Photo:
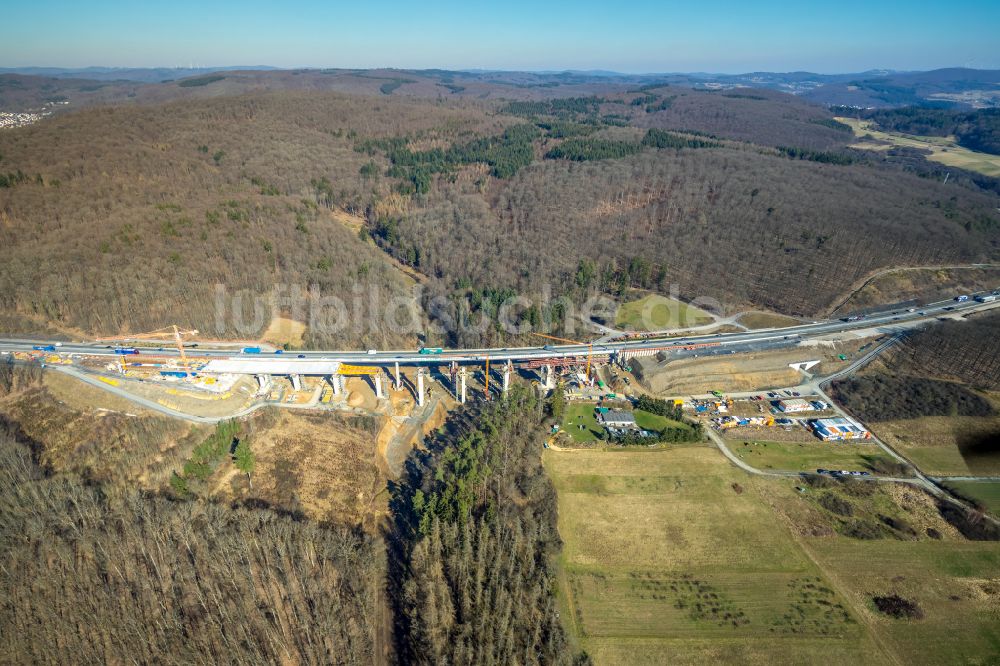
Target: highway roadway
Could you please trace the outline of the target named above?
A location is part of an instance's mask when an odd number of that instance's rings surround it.
[[[651,350],[670,350],[677,357],[757,351],[796,344],[805,339],[867,329],[873,329],[889,332],[926,323],[944,315],[962,315],[1000,305],[1000,301],[981,303],[970,297],[966,302],[948,300],[925,305],[911,312],[903,310],[872,314],[856,321],[826,320],[791,327],[743,332],[677,337],[639,338],[613,340],[593,344],[593,357],[602,357],[621,352],[639,352]],[[188,357],[204,359],[233,358],[273,359],[287,362],[297,358],[338,361],[360,365],[424,365],[450,362],[482,364],[488,358],[491,362],[524,361],[560,358],[585,358],[588,353],[588,344],[564,344],[533,347],[459,349],[447,349],[438,354],[422,354],[415,350],[368,351],[320,350],[278,353],[242,354],[233,350],[231,342],[226,346],[201,343],[197,347],[185,346]],[[61,342],[57,353],[96,356],[116,356],[113,347],[104,343],[82,342]],[[57,344],[55,340],[0,339],[0,352],[29,351],[36,345]],[[179,356],[178,350],[167,342],[163,342],[161,347],[137,346],[144,353],[159,356]],[[689,350],[684,347],[711,344]],[[123,346],[133,346],[125,340]]]

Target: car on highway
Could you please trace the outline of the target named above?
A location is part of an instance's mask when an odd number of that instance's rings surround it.
[[[376,349],[370,349],[366,351],[367,355],[375,355],[378,353]]]
[[[284,350],[280,349],[276,350],[275,350],[274,354],[278,355],[284,353]]]
[[[305,354],[299,354],[298,353],[297,358],[306,358]]]

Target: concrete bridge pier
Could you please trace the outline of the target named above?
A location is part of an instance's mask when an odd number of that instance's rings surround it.
[[[342,382],[343,381],[342,376],[336,374],[327,377],[328,381],[332,388],[334,396],[339,396],[343,389]]]
[[[271,376],[264,374],[259,374],[255,376],[258,383],[259,392],[264,393],[271,384]]]
[[[382,381],[382,377],[380,373],[378,374],[372,375],[375,390],[376,398],[380,400],[383,398]]]
[[[509,360],[503,370],[502,378],[502,382],[503,393],[507,393],[509,389],[511,376],[512,372],[512,364]]]
[[[294,391],[300,391],[302,388],[300,376],[296,374],[291,374],[290,378]]]
[[[543,369],[543,387],[548,390],[555,389],[556,385],[554,367],[551,365],[546,365]]]
[[[424,368],[418,368],[417,375],[417,404],[422,407],[424,404]]]
[[[397,360],[394,365],[395,375],[395,390],[399,392],[402,388],[399,363]]]
[[[467,386],[466,385],[466,372],[464,368],[460,369],[458,374],[459,378],[460,385],[459,398],[461,405],[466,403]]]

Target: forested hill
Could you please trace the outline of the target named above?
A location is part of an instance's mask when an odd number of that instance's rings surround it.
[[[0,131],[0,328],[7,333],[62,331],[69,335],[151,330],[174,322],[223,336],[250,337],[255,322],[252,300],[277,286],[346,297],[357,287],[377,286],[386,297],[410,294],[415,280],[422,283],[424,303],[435,296],[453,313],[490,313],[508,296],[564,295],[580,300],[600,291],[620,298],[631,288],[665,290],[674,283],[685,297],[709,296],[734,307],[762,306],[793,314],[820,314],[856,279],[885,267],[994,261],[1000,254],[1000,198],[988,189],[997,185],[952,169],[947,185],[940,167],[908,152],[873,154],[846,148],[853,136],[830,112],[792,96],[760,90],[703,91],[658,83],[631,87],[570,80],[557,87],[507,81],[483,100],[448,91],[445,73],[410,84],[397,72],[222,72],[148,87],[182,96],[167,103],[141,92],[134,101],[60,113],[29,127]],[[325,333],[310,328],[305,344],[317,346],[416,345],[413,334],[394,332],[365,300],[348,327]],[[230,296],[246,291],[238,323],[227,317],[217,328],[217,284]],[[258,323],[295,307],[263,300]],[[323,77],[354,86],[351,93],[317,91]],[[448,334],[441,342],[475,344],[496,335],[490,328],[470,339]],[[257,79],[276,89],[235,94]],[[521,315],[531,321],[544,314],[536,308]]]
[[[0,573],[4,594],[0,607],[0,625],[4,632],[0,653],[2,663],[215,663],[256,664],[277,662],[371,664],[376,657],[379,587],[383,584],[378,545],[370,538],[339,528],[325,528],[268,511],[175,501],[130,487],[90,484],[72,474],[48,476],[32,459],[29,442],[0,420],[0,549],[5,561]]]
[[[133,102],[161,102],[182,97],[188,99],[267,90],[319,90],[378,95],[399,95],[429,98],[512,99],[531,100],[613,94],[665,86],[721,92],[748,91],[753,94],[791,93],[818,104],[840,104],[860,108],[889,108],[908,105],[947,107],[996,106],[1000,71],[951,68],[922,72],[871,71],[858,73],[822,74],[807,72],[753,72],[742,74],[631,74],[577,71],[547,72],[371,69],[278,69],[262,66],[219,68],[93,68],[71,69],[51,67],[0,68],[0,111],[21,111],[25,108],[9,108],[9,103],[39,105],[46,101],[68,101],[72,106],[119,101]]]

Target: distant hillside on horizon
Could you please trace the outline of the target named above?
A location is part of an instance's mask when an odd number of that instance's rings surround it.
[[[441,92],[435,85],[442,86],[447,95],[524,98],[523,90],[546,89],[545,98],[598,93],[608,85],[617,93],[632,88],[659,85],[714,89],[749,88],[767,89],[799,95],[819,104],[879,108],[913,105],[924,106],[991,107],[1000,106],[1000,70],[980,70],[965,68],[945,68],[927,71],[904,72],[884,70],[837,74],[820,74],[802,71],[788,72],[751,72],[739,74],[693,73],[664,73],[630,74],[601,70],[540,71],[409,69],[280,68],[261,65],[245,66],[185,68],[124,68],[102,67],[70,68],[46,67],[0,68],[0,95],[9,84],[2,83],[11,75],[75,81],[83,88],[169,83],[185,79],[230,73],[229,78],[253,80],[255,86],[261,85],[260,74],[272,74],[276,78],[266,83],[280,84],[286,75],[331,77],[307,87],[348,91],[339,79],[352,78],[369,79],[386,78],[398,80],[399,85],[429,83],[431,88],[411,86],[405,93],[434,96]],[[52,88],[71,87],[75,84],[50,84]]]

